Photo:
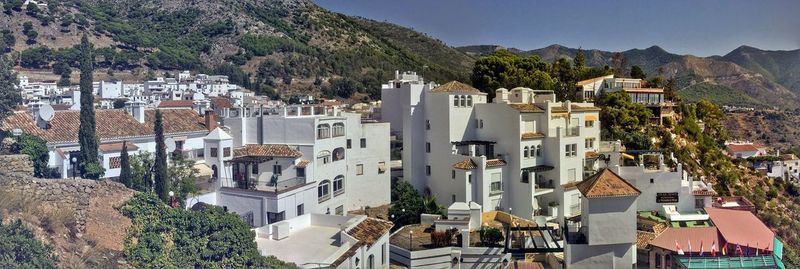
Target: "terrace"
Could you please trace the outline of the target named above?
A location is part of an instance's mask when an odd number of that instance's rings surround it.
[[[669,219],[656,211],[638,211],[638,218],[641,220],[647,220],[666,224],[670,227],[676,228],[681,227],[711,227],[713,226],[710,220],[691,220]],[[679,214],[686,216],[687,215],[705,215],[705,212],[701,210],[698,210],[694,212],[684,212]]]

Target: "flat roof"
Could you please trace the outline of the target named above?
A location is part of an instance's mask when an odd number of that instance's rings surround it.
[[[283,261],[296,263],[299,267],[307,263],[324,263],[335,254],[342,248],[336,245],[340,228],[314,225],[311,225],[299,230],[292,230],[290,236],[281,240],[274,240],[258,237],[256,237],[256,241],[259,252],[262,254],[272,255]]]

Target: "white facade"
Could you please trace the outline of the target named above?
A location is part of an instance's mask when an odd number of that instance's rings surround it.
[[[605,76],[589,79],[577,82],[578,92],[584,101],[592,101],[599,97],[601,92],[612,92],[621,90],[624,88],[642,88],[642,79],[624,78],[615,78],[613,74]]]
[[[465,85],[452,82],[433,89],[423,84],[390,81],[382,90],[382,120],[392,123],[393,132],[402,133],[403,147],[403,177],[421,191],[428,191],[442,204],[473,201],[484,205],[484,210],[509,210],[515,215],[530,217],[546,215],[549,220],[580,214],[580,195],[574,187],[574,183],[582,181],[584,172],[585,152],[594,151],[599,137],[598,109],[589,104],[582,103],[556,102],[552,92],[518,88],[512,90],[498,89],[494,102],[489,104],[485,94]],[[544,212],[550,203],[555,205],[555,210]]]

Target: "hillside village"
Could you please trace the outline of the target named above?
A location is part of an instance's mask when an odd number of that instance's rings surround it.
[[[201,6],[186,0],[167,4],[169,10],[151,9],[160,16],[143,16],[137,6],[166,4],[162,1],[107,2],[14,0],[4,3],[0,23],[14,26],[0,32],[0,254],[0,268],[399,268],[793,268],[800,266],[800,160],[792,124],[797,97],[793,77],[751,58],[760,52],[744,45],[722,58],[673,55],[657,47],[616,53],[553,46],[531,51],[485,46],[449,47],[442,42],[395,25],[329,12],[308,1],[220,1]],[[235,20],[224,19],[231,10],[244,14]]]

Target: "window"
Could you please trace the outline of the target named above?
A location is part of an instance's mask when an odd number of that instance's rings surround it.
[[[257,175],[259,173],[259,169],[258,164],[252,164],[251,167],[252,165],[251,169],[251,173],[254,175]]]
[[[529,153],[530,157],[535,157],[536,155],[536,151],[534,146],[532,146],[530,147],[530,151]]]
[[[454,194],[452,194],[451,199],[452,199],[452,203],[455,203],[456,201],[456,195]]]
[[[430,120],[426,120],[426,130],[430,130]]]
[[[650,178],[650,183],[653,184],[654,182],[654,178]]]
[[[333,186],[333,191],[335,196],[337,196],[340,194],[344,192],[343,183],[344,180],[344,176],[340,175],[334,179]]]
[[[426,165],[426,175],[429,176],[431,175],[431,169],[430,165]]]
[[[273,167],[273,173],[280,176],[281,174],[282,176],[282,165],[276,164],[274,164]]]
[[[318,196],[319,202],[325,201],[326,200],[330,198],[330,182],[327,180],[323,180],[318,186]]]
[[[565,146],[565,156],[568,157],[572,157],[577,156],[577,144],[568,144],[566,145]]]
[[[455,95],[457,96],[454,96],[453,106],[456,107],[460,106],[459,105],[459,96]]]
[[[430,153],[431,149],[431,144],[428,142],[426,142],[426,153]]]
[[[490,191],[493,192],[498,192],[502,191],[502,174],[500,173],[492,173],[491,176]]]
[[[467,106],[466,103],[466,98],[465,96],[461,96],[460,99],[460,105],[461,107],[465,107]]]
[[[241,215],[240,216],[240,217],[244,222],[248,224],[252,227],[254,227],[254,213],[251,211],[248,212]]]
[[[451,170],[451,178],[454,179],[456,178],[456,172],[455,170]]]
[[[521,182],[524,183],[529,183],[530,179],[529,180],[530,174],[528,171],[522,171]]]
[[[319,124],[317,127],[317,139],[322,139],[330,137],[330,126],[327,124]]]
[[[210,150],[210,157],[216,158],[217,156],[218,158],[218,148],[215,147],[211,147]]]
[[[285,211],[282,211],[278,213],[267,212],[267,218],[268,224],[270,224],[282,221],[285,219]]]
[[[590,128],[588,127],[593,127],[594,125],[594,120],[589,120],[585,121],[585,127]]]
[[[226,147],[224,148],[223,149],[223,157],[230,157],[231,155],[231,149],[230,147]]]
[[[704,208],[705,206],[704,199],[702,198],[696,198],[695,201],[695,208]]]
[[[300,204],[298,205],[297,206],[297,211],[296,215],[299,216],[304,214],[304,204]]]
[[[594,146],[595,138],[586,138],[585,141],[585,148],[590,149],[594,148]]]
[[[373,256],[372,254],[368,256],[368,269],[374,269],[374,254]]]
[[[117,156],[119,157],[111,157],[109,160],[109,168],[112,169],[116,169],[121,167],[121,157]]]
[[[467,96],[467,105],[468,107],[472,107],[473,105],[473,100],[472,96]]]
[[[343,123],[334,123],[333,126],[333,137],[345,136],[345,127]]]
[[[343,160],[345,157],[345,152],[344,148],[340,148],[342,147],[334,149],[333,154],[333,159],[331,160],[336,161]]]
[[[195,158],[204,158],[204,149],[196,149],[195,152]]]
[[[296,176],[299,177],[305,177],[306,175],[306,171],[305,167],[300,167],[296,168]]]
[[[541,150],[541,145],[537,145],[536,148],[536,156],[539,157],[540,157],[542,153]]]
[[[347,149],[351,149],[352,147],[352,143],[351,139],[347,139],[346,142],[346,147]]]
[[[576,169],[574,168],[570,168],[572,169],[568,169],[567,173],[568,177],[568,182],[575,182],[576,180]]]
[[[325,150],[321,151],[317,154],[317,161],[320,163],[325,164],[330,163],[331,159],[331,155],[329,151]]]
[[[491,185],[491,191],[493,192],[497,192],[502,191],[502,186],[501,182],[492,182]]]
[[[469,174],[468,177],[468,183],[471,183],[472,181],[472,174]]]
[[[343,210],[343,206],[337,206],[335,210],[335,214],[338,215],[343,216],[344,214]]]
[[[361,138],[360,141],[360,147],[362,148],[366,148],[367,146],[367,142],[366,138]]]
[[[529,157],[529,152],[530,148],[527,146],[525,146],[523,150],[524,159],[525,158],[529,158],[530,156]]]
[[[363,170],[364,172],[363,165],[364,164],[357,164],[356,167],[356,175],[363,175]]]
[[[379,162],[378,165],[378,174],[382,174],[386,172],[387,168],[386,167],[386,162]]]
[[[484,126],[484,123],[482,119],[480,119],[479,122],[479,127],[481,130]]]
[[[386,243],[383,243],[381,247],[381,264],[385,264],[386,262],[386,251],[387,253],[386,247]]]

